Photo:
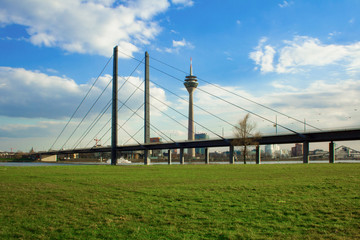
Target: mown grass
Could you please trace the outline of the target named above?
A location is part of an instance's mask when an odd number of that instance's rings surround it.
[[[360,164],[294,164],[290,165],[209,165],[135,166],[62,166],[40,167],[0,167],[0,239],[356,239],[360,239]]]

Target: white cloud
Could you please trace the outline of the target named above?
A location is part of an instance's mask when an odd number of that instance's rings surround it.
[[[73,104],[74,99],[79,100],[78,96],[84,92],[85,85],[78,85],[72,80],[55,76],[51,76],[33,71],[28,71],[22,68],[0,67],[0,82],[6,86],[0,88],[0,95],[2,96],[0,100],[0,115],[18,117],[45,117],[45,115],[52,115],[56,118],[65,114],[64,109],[65,107],[68,111]],[[54,110],[57,105],[57,111]]]
[[[272,87],[275,87],[273,88],[278,89],[290,91],[295,92],[293,91],[298,91],[298,89],[292,86],[284,84],[280,82],[276,81],[275,81],[271,83]]]
[[[176,31],[172,29],[172,30],[169,31],[174,34],[178,34],[180,33]]]
[[[0,126],[0,134],[3,138],[5,136],[7,137],[18,138],[31,135],[33,137],[39,137],[45,134],[46,130],[47,132],[49,127],[42,123],[40,123],[35,125],[31,124],[9,124]]]
[[[182,5],[185,7],[190,7],[194,5],[194,2],[191,0],[172,0],[172,2],[173,4]]]
[[[327,66],[333,64],[337,64],[343,66],[351,73],[360,71],[359,58],[360,60],[360,42],[348,45],[324,44],[318,39],[304,36],[296,36],[292,41],[283,41],[283,46],[277,49],[270,45],[265,45],[266,41],[266,38],[262,38],[255,50],[248,55],[260,68],[261,72],[294,73],[307,69],[305,68]]]
[[[334,129],[359,126],[357,120],[360,116],[360,112],[356,110],[360,104],[357,96],[360,91],[360,81],[350,79],[331,83],[318,80],[308,85],[304,88],[295,88],[292,84],[276,81],[270,84],[274,89],[269,88],[259,97],[253,95],[238,87],[232,86],[219,86],[229,91],[229,92],[221,90],[214,86],[207,85],[197,87],[214,94],[214,96],[209,95],[199,89],[195,90],[195,104],[202,107],[233,124],[247,113],[236,106],[220,100],[216,97],[224,98],[227,101],[274,121],[277,114],[278,123],[288,127],[296,131],[303,131],[303,123],[301,123],[238,97],[229,93],[230,92],[234,93],[273,108],[283,113],[302,121],[305,119],[307,123],[321,129]],[[219,133],[219,126],[226,126],[225,131],[230,133],[232,128],[225,123],[194,107],[195,113],[195,120],[203,124],[208,128],[213,129]],[[272,124],[262,119],[252,115],[252,121],[256,122],[261,132],[266,133],[266,132],[273,133],[273,129]],[[183,103],[185,110],[188,103]],[[315,129],[307,127],[308,130],[314,131]],[[278,131],[287,132],[283,128]]]
[[[179,52],[181,48],[186,48],[193,49],[194,47],[191,43],[187,41],[183,38],[182,40],[172,40],[172,47],[166,48],[164,50],[160,48],[158,48],[156,49],[160,52],[164,51],[170,53],[179,53]]]
[[[298,67],[305,66],[323,66],[336,63],[341,60],[350,55],[346,46],[340,45],[323,45],[318,39],[306,37],[297,37],[292,41],[285,41],[286,46],[281,49],[280,52],[279,62],[277,66],[277,72],[289,72],[296,71]]]
[[[224,53],[225,57],[226,55],[226,60],[231,61],[233,61],[233,59],[230,53],[226,51]]]
[[[56,74],[60,73],[57,71],[57,70],[49,68],[48,69],[47,67],[46,72]]]
[[[173,47],[176,47],[174,48],[179,47],[183,47],[187,45],[188,45],[188,44],[185,39],[183,39],[180,41],[173,40]]]
[[[130,55],[138,50],[142,44],[147,44],[157,36],[161,29],[158,23],[152,19],[157,15],[167,10],[171,4],[166,0],[149,1],[141,0],[128,1],[120,3],[114,0],[90,0],[86,1],[78,0],[27,1],[19,0],[2,0],[0,4],[0,26],[15,24],[23,25],[26,29],[31,43],[38,46],[55,47],[59,47],[69,52],[97,54],[107,56],[111,55],[112,47],[117,44],[120,46],[120,50]],[[191,1],[184,1],[176,4],[190,4]]]
[[[15,38],[14,38],[7,36],[5,37],[0,37],[0,40],[5,41],[27,41],[29,40],[23,37]],[[1,24],[1,20],[0,23]],[[0,26],[1,28],[1,25]]]
[[[276,52],[275,52],[274,48],[269,45],[263,46],[267,40],[267,38],[263,38],[259,41],[259,45],[255,48],[256,51],[250,53],[249,57],[253,60],[254,60],[257,65],[260,65],[260,70],[263,72],[271,72],[274,70],[273,63],[273,59]]]
[[[0,116],[32,118],[42,118],[53,119],[66,118],[70,116],[90,88],[90,84],[78,84],[71,79],[64,77],[52,76],[36,71],[31,71],[21,68],[0,67],[0,80],[1,84],[0,91]],[[87,109],[82,111],[86,112],[112,78],[110,75],[105,75],[100,78],[87,99]],[[136,88],[132,85],[138,86],[141,85],[140,89],[143,89],[142,80],[136,77],[130,77],[127,84],[119,91],[119,99],[124,102]],[[111,98],[111,85],[101,98],[94,109],[95,113],[99,112]],[[139,89],[132,97],[129,106],[134,108],[140,105],[143,101],[143,92]],[[158,98],[165,102],[166,98],[165,93],[160,89],[152,85],[151,90]],[[119,85],[120,87],[127,77],[119,77]]]
[[[52,76],[36,71],[31,71],[21,68],[0,67],[0,80],[1,84],[0,91],[0,138],[15,138],[20,139],[29,138],[52,137],[55,139],[87,92],[90,88],[90,84],[77,84],[71,79],[64,77]],[[137,114],[132,117],[124,126],[127,132],[133,134],[142,127],[144,88],[143,80],[137,77],[120,77],[118,86],[123,86],[119,91],[119,125],[124,124],[127,119],[137,110]],[[59,149],[66,140],[112,78],[109,74],[100,77],[98,81],[78,111],[62,136],[54,147]],[[65,147],[70,147],[74,145],[90,124],[111,99],[111,85],[104,93],[80,127]],[[167,101],[165,91],[151,84],[150,89],[151,95],[157,98],[151,97],[150,101],[159,109],[151,108],[151,114],[152,118],[163,118],[161,111],[166,111],[168,107],[162,103],[171,104]],[[82,141],[80,147],[85,147],[90,140],[92,144],[92,138],[106,123],[110,118],[110,109],[93,129],[84,141]],[[103,136],[110,127],[108,125],[97,138]],[[124,133],[119,140],[125,141],[128,136]],[[103,140],[105,142],[109,134],[108,133]],[[124,84],[125,79],[128,79],[128,83]],[[53,143],[45,142],[45,145]],[[125,106],[122,105],[126,102]]]
[[[310,123],[323,129],[329,128],[334,129],[350,126],[360,126],[356,121],[360,116],[355,110],[360,103],[357,97],[360,87],[360,82],[349,79],[330,84],[324,81],[316,81],[304,88],[293,92],[290,92],[285,89],[281,92],[275,92],[265,96],[266,101],[272,105],[276,109],[287,113],[291,116],[301,119],[306,119],[308,123]]]
[[[194,93],[194,103],[212,113],[234,124],[247,113],[243,110],[221,100],[218,97],[263,116],[274,121],[277,114],[278,123],[298,131],[302,131],[303,125],[231,94],[227,91],[232,92],[274,108],[300,120],[306,119],[308,123],[324,129],[359,125],[360,112],[353,109],[359,109],[360,101],[357,96],[360,91],[360,81],[353,79],[349,79],[332,83],[318,80],[302,88],[293,87],[293,82],[275,81],[270,84],[274,89],[264,86],[267,90],[260,96],[256,96],[239,87],[233,86],[220,86],[228,91],[222,90],[213,85],[204,85],[200,82],[198,89]],[[21,116],[24,122],[2,122],[0,129],[0,137],[6,137],[17,138],[51,136],[57,136],[65,123],[55,119],[68,117],[74,110],[74,104],[79,103],[90,85],[78,85],[70,79],[63,77],[49,76],[43,73],[23,69],[0,67],[0,82],[4,84],[0,89],[0,115],[16,118]],[[225,136],[231,136],[233,127],[195,107],[195,121],[209,128],[206,129],[195,123],[197,131],[207,132],[213,137],[209,129],[220,135],[223,127],[225,128]],[[151,123],[167,133],[172,134],[173,139],[184,139],[183,133],[186,133],[186,129],[161,114],[159,110],[151,108]],[[151,94],[187,115],[188,103],[182,100],[172,103],[168,102],[165,91],[151,85]],[[127,85],[119,94],[121,102],[125,101],[135,88],[133,85],[143,87],[142,80],[133,76],[130,80],[133,84]],[[152,98],[150,102],[187,126],[187,118],[174,113],[163,104]],[[125,129],[132,134],[142,128],[143,120],[136,116],[125,125]],[[275,132],[271,124],[252,115],[252,121],[256,122],[260,131],[265,134]],[[135,110],[143,103],[143,92],[138,90],[127,104]],[[95,89],[97,93],[106,85],[111,76],[105,75],[99,81]],[[121,125],[132,113],[125,108],[119,113]],[[124,132],[120,141],[126,141],[128,137]],[[66,137],[59,142],[55,148],[60,148]],[[90,140],[84,141],[82,145],[92,140],[93,133],[89,134]],[[36,121],[29,118],[42,118],[47,120]],[[184,93],[184,98],[187,99],[186,89],[182,89]],[[110,100],[111,94],[107,93],[106,100]],[[153,129],[152,136],[159,136]],[[67,147],[73,146],[74,142],[70,142]],[[203,91],[213,93],[212,97]],[[141,109],[137,112],[142,115],[143,110]],[[138,141],[143,138],[139,134]],[[286,131],[279,128],[279,132]],[[107,141],[107,136],[102,142]],[[79,130],[79,134],[85,130]],[[77,140],[77,136],[73,141]]]
[[[285,0],[281,3],[277,5],[281,8],[285,8],[288,7],[293,4],[292,0],[291,2]]]
[[[341,32],[334,31],[328,34],[328,36],[329,34],[328,39],[332,39],[333,37],[341,34]]]

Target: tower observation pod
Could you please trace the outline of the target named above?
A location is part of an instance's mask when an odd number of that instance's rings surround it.
[[[196,76],[193,75],[192,66],[192,59],[190,59],[190,75],[186,76],[184,84],[189,94],[189,105],[188,124],[188,140],[194,140],[194,120],[193,101],[193,93],[196,88],[197,88],[198,84]],[[195,150],[193,147],[192,149],[188,149],[188,153],[193,159],[195,156]]]

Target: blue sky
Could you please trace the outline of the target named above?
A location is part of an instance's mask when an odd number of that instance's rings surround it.
[[[146,50],[150,53],[150,65],[170,74],[166,75],[151,68],[151,80],[187,99],[187,93],[181,82],[168,75],[184,80],[185,74],[170,68],[156,61],[161,61],[185,71],[189,70],[189,58],[193,58],[194,74],[200,78],[240,95],[271,107],[283,113],[322,129],[359,128],[360,110],[360,21],[359,16],[360,2],[356,0],[332,1],[279,0],[267,1],[243,1],[151,0],[118,1],[110,0],[55,0],[51,1],[19,0],[1,0],[0,8],[0,150],[9,152],[10,148],[27,151],[33,147],[37,150],[45,150],[50,147],[112,54],[113,47],[118,44],[120,49],[119,75],[127,77],[139,63],[128,56],[141,60]],[[187,115],[187,103],[156,85],[152,85],[152,94],[168,105],[152,102],[161,108],[152,110],[152,123],[174,139],[186,139],[186,130],[163,115],[167,113],[186,125],[186,119],[172,109]],[[298,131],[304,131],[304,125],[227,93],[199,80],[199,88],[224,98],[266,118]],[[245,115],[245,111],[232,107],[198,89],[195,93],[195,103],[234,124]],[[60,148],[88,108],[111,78],[112,70],[110,65],[101,77],[89,99],[54,148]],[[204,126],[219,134],[232,135],[232,127],[198,110],[195,116],[197,132],[207,132],[214,137]],[[105,91],[104,98],[84,122],[74,137],[80,137],[81,133],[110,98],[110,91]],[[265,134],[275,133],[271,123],[252,116],[260,131]],[[142,120],[136,117],[126,124],[127,131],[134,133],[142,126]],[[137,91],[128,105],[137,110],[143,98],[142,93]],[[138,85],[143,81],[143,66],[139,66],[131,80]],[[134,87],[126,84],[121,95],[125,99]],[[122,109],[120,123],[125,122],[131,111]],[[134,138],[141,142],[143,138],[141,132]],[[127,142],[127,135],[119,140],[120,144]],[[151,135],[155,137],[159,134],[152,130]],[[73,146],[72,140],[65,147]],[[315,130],[308,125],[307,131]],[[83,142],[78,146],[87,146]]]

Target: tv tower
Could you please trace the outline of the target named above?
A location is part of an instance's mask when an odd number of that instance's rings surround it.
[[[190,75],[186,76],[184,84],[189,94],[189,106],[188,125],[188,140],[194,140],[194,121],[193,102],[193,93],[196,88],[198,84],[196,76],[193,76],[192,67],[192,57],[190,60]],[[195,157],[195,150],[193,147],[192,149],[188,149],[188,153],[191,157]]]

